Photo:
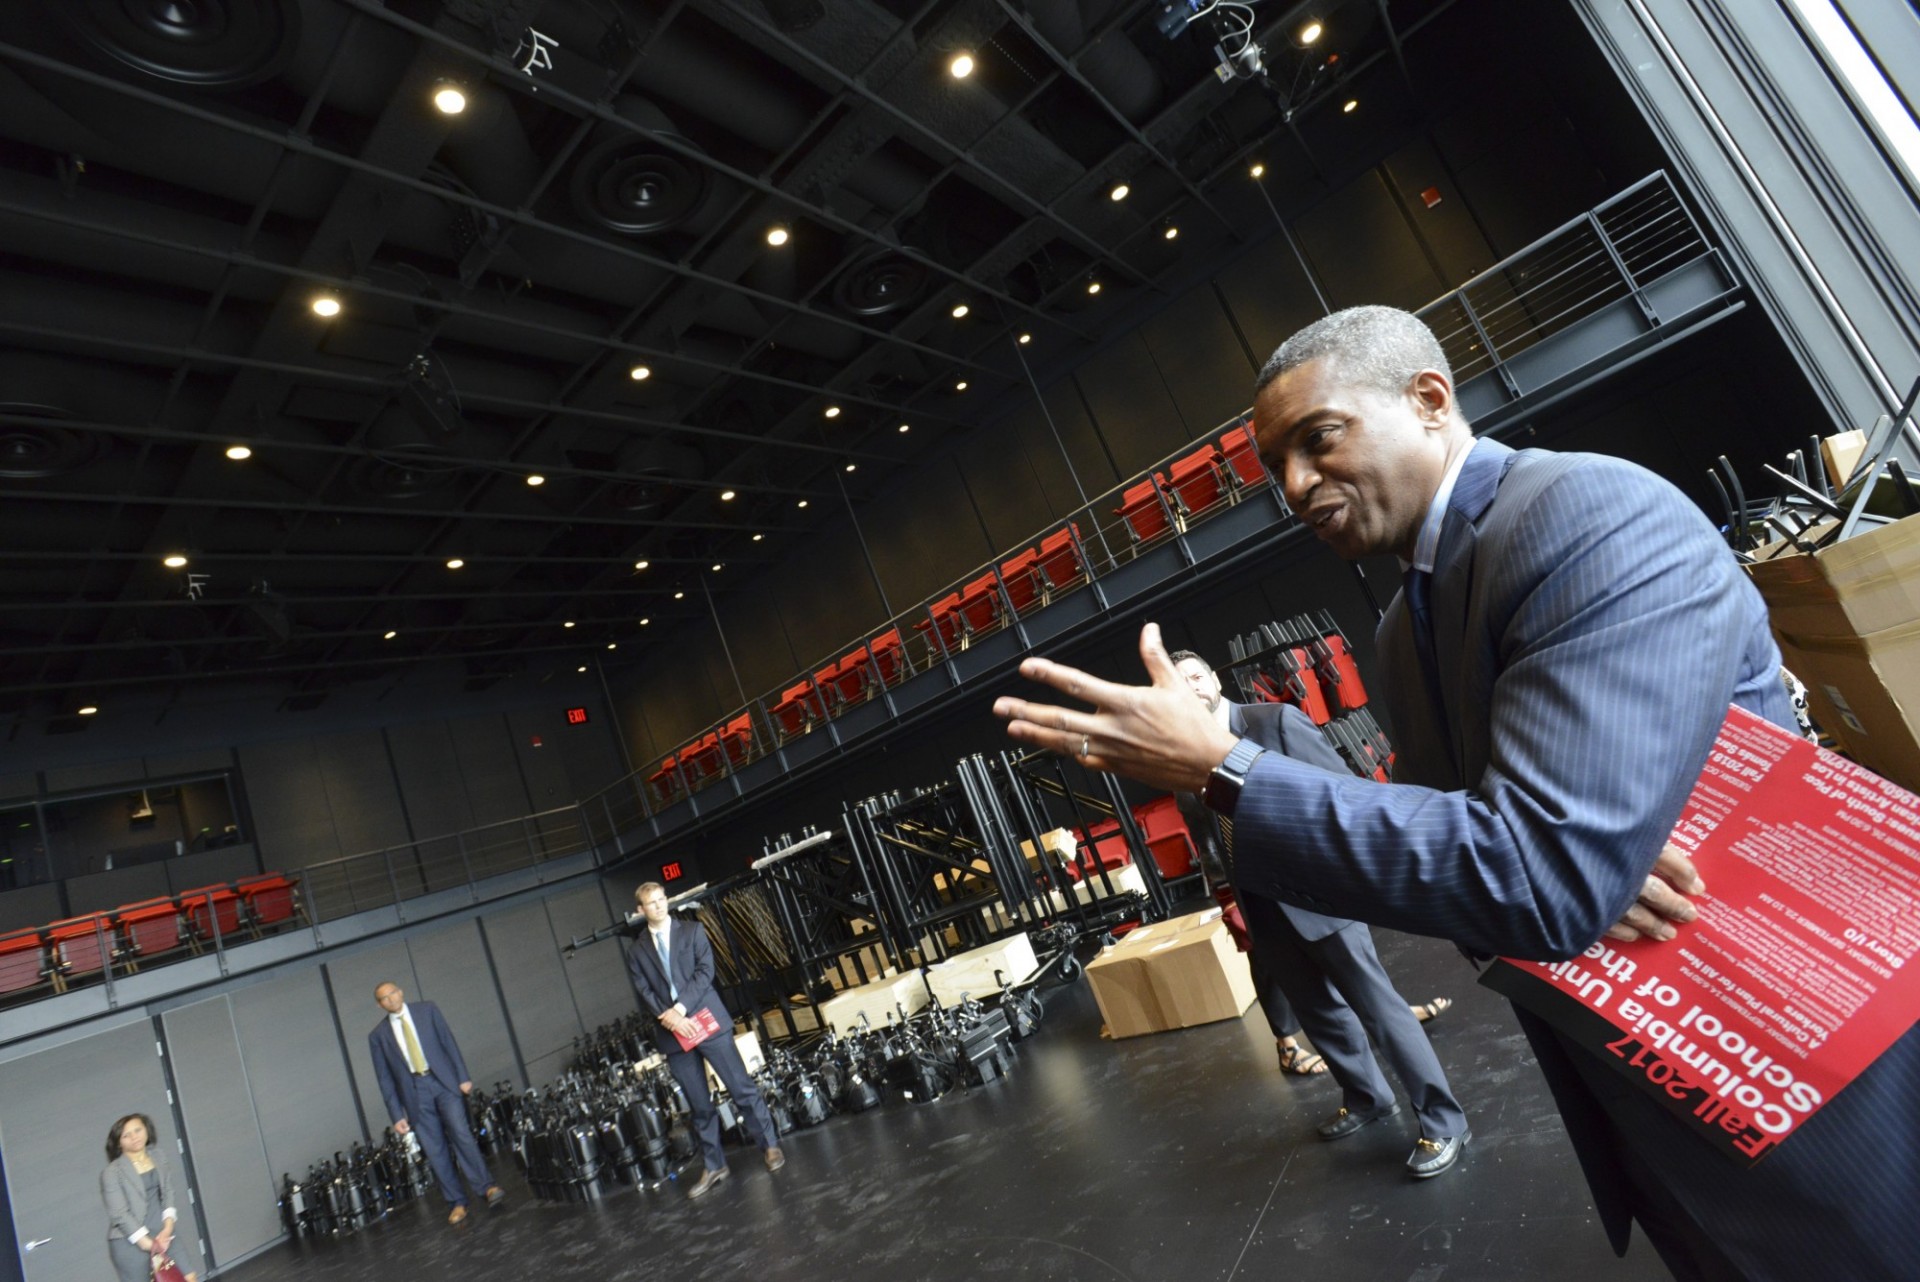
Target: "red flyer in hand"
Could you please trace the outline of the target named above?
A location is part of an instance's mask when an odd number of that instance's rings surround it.
[[[690,1036],[676,1032],[675,1036],[682,1050],[690,1051],[721,1029],[717,1020],[708,1008],[704,1007],[690,1013],[687,1017],[696,1028],[695,1035]]]

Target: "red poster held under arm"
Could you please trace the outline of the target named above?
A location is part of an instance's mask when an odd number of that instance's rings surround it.
[[[1481,981],[1548,1021],[1661,1100],[1724,1153],[1747,1164],[1759,1160],[1862,1072],[1916,1021],[1920,1007],[1920,797],[1741,708],[1732,708],[1670,840],[1693,857],[1708,892],[1693,899],[1700,916],[1669,942],[1599,940],[1578,958],[1554,964],[1501,960],[1488,968]]]

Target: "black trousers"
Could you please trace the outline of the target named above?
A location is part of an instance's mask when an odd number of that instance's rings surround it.
[[[675,1050],[666,1056],[668,1067],[684,1091],[691,1109],[691,1121],[707,1170],[720,1170],[727,1165],[717,1110],[709,1090],[704,1064],[710,1064],[742,1115],[749,1134],[762,1150],[778,1146],[778,1136],[767,1108],[740,1055],[730,1027],[725,1026],[690,1051]]]

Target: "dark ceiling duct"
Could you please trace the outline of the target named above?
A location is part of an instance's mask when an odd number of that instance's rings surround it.
[[[1084,51],[1075,62],[1078,70],[1102,97],[1131,122],[1138,124],[1148,119],[1164,94],[1160,75],[1141,51],[1120,31],[1115,29]],[[1113,0],[1031,0],[1028,8],[1035,28],[1058,54],[1069,56],[1082,47],[1088,30],[1104,22],[1113,8]]]
[[[610,488],[606,500],[618,510],[642,516],[660,514],[674,504],[684,492],[678,482],[701,479],[707,474],[705,460],[696,448],[660,437],[630,439],[620,450],[617,469],[625,479]]]
[[[633,95],[622,95],[611,108],[639,131],[602,122],[573,168],[570,188],[574,209],[584,219],[621,235],[652,235],[687,225],[700,209],[713,183],[710,168],[659,141],[662,136],[691,147],[659,108]]]
[[[297,0],[36,0],[39,8],[51,13],[94,52],[143,75],[176,85],[215,90],[239,87],[270,78],[287,62],[299,42],[303,17]]]

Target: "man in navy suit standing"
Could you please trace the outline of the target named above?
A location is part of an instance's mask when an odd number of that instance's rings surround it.
[[[1141,636],[1150,687],[1123,687],[1041,659],[1027,659],[1022,673],[1096,706],[1092,713],[1001,698],[995,706],[1015,737],[1167,789],[1204,789],[1208,805],[1235,820],[1240,888],[1309,907],[1458,941],[1468,952],[1557,961],[1580,953],[1600,937],[1672,939],[1703,887],[1689,860],[1663,848],[1731,703],[1792,726],[1764,605],[1700,510],[1669,484],[1630,463],[1595,455],[1512,449],[1474,435],[1457,402],[1445,352],[1416,316],[1373,306],[1327,316],[1288,340],[1262,370],[1255,394],[1256,441],[1294,513],[1341,557],[1395,553],[1407,576],[1376,637],[1397,745],[1396,782],[1386,786],[1313,770],[1221,729],[1195,707],[1150,623]],[[1739,1170],[1592,1054],[1520,1010],[1616,1252],[1637,1221],[1676,1277],[1695,1280],[1910,1279],[1920,1255],[1920,1026],[1912,1029],[1760,1165]]]
[[[692,1125],[702,1150],[704,1173],[687,1191],[690,1198],[702,1197],[729,1174],[716,1107],[706,1079],[705,1064],[710,1064],[743,1116],[749,1134],[761,1148],[769,1171],[780,1170],[785,1161],[770,1114],[734,1042],[733,1021],[714,986],[715,966],[710,942],[701,923],[673,919],[662,884],[647,881],[634,894],[648,927],[627,952],[628,971],[643,1009],[657,1021],[653,1037],[692,1107]],[[697,1038],[701,1029],[693,1017],[704,1011],[711,1016],[718,1029],[687,1050],[680,1040]]]
[[[390,980],[377,985],[375,999],[387,1014],[369,1033],[369,1047],[377,1081],[396,1133],[418,1135],[443,1193],[451,1205],[448,1222],[455,1225],[467,1218],[467,1188],[481,1192],[490,1207],[503,1201],[506,1193],[494,1183],[469,1126],[465,1097],[473,1088],[459,1048],[443,1015],[432,1001],[407,1004],[403,990]]]

